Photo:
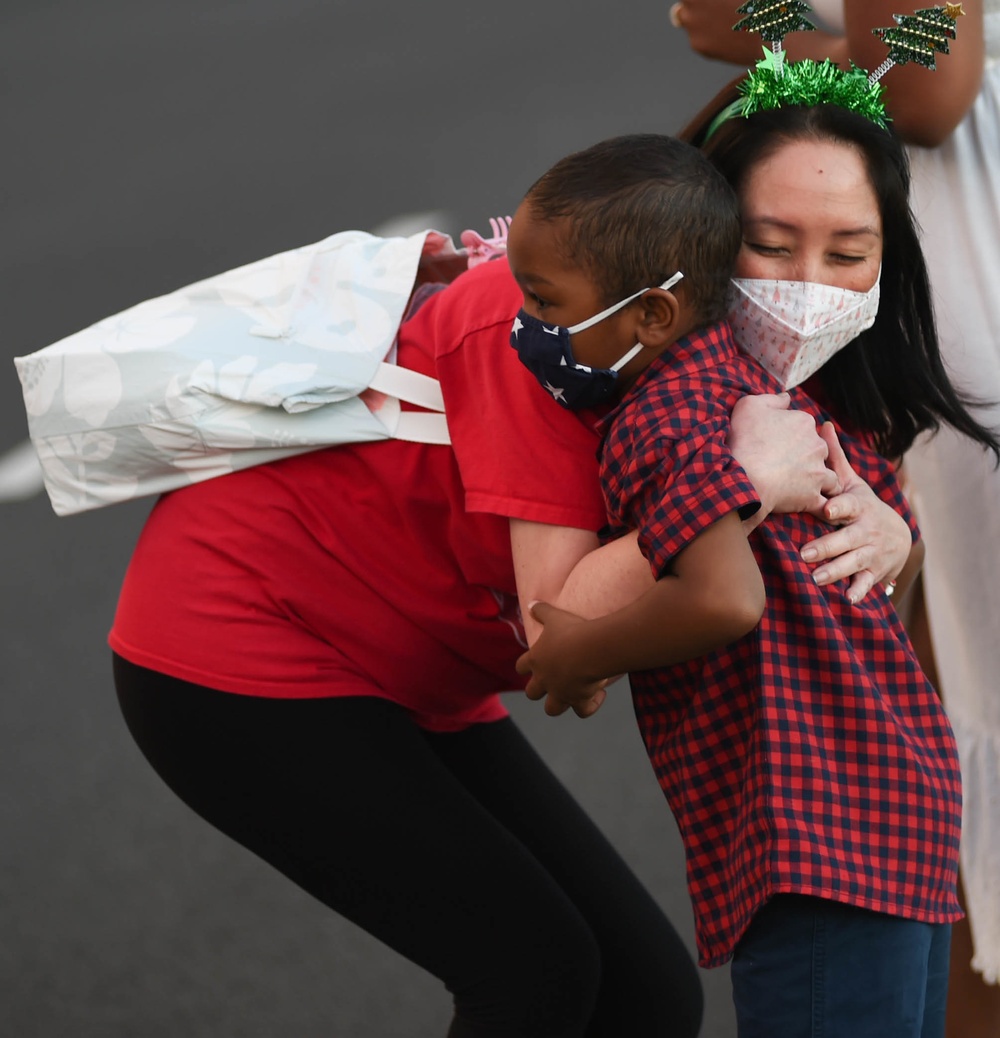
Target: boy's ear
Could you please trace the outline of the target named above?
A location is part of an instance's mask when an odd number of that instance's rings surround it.
[[[637,333],[638,340],[646,348],[662,348],[670,345],[688,331],[687,311],[673,291],[654,287],[642,295],[638,301],[640,306]]]

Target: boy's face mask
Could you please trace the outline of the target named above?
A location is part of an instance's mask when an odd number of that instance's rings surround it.
[[[570,340],[572,336],[593,326],[615,313],[650,289],[642,289],[590,318],[571,327],[549,324],[529,314],[522,307],[514,321],[510,336],[510,344],[516,350],[521,361],[559,404],[571,410],[592,408],[605,402],[613,395],[619,371],[643,348],[638,342],[609,368],[595,368],[577,363],[573,356]],[[684,276],[677,272],[659,287],[668,290]]]
[[[787,389],[802,383],[837,352],[874,324],[879,304],[879,280],[865,293],[809,282],[756,279],[732,279],[728,299],[728,319],[739,347],[756,360]]]

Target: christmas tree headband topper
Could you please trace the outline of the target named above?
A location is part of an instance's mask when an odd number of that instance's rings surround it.
[[[782,42],[787,32],[812,31],[816,27],[804,16],[811,11],[807,3],[791,0],[752,0],[738,7],[737,12],[746,16],[733,26],[734,30],[759,32],[763,40],[771,44],[771,49],[764,48],[764,57],[738,86],[741,97],[719,113],[708,128],[706,139],[725,121],[736,116],[749,116],[758,111],[792,105],[834,104],[855,111],[887,130],[890,119],[882,100],[884,88],[879,81],[891,67],[913,61],[934,71],[936,52],[949,53],[948,40],[956,38],[955,21],[963,13],[960,3],[916,10],[912,15],[894,15],[895,26],[872,30],[890,48],[886,60],[871,74],[851,63],[849,70],[841,69],[829,59],[819,62],[809,59],[786,63]]]

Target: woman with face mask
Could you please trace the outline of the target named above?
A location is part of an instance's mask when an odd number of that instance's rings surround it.
[[[1000,473],[970,440],[945,428],[933,436],[920,438],[906,456],[904,470],[929,554],[909,609],[908,627],[919,657],[938,688],[955,727],[963,763],[965,802],[962,877],[968,919],[955,926],[948,1034],[964,1038],[993,1037],[1000,1029],[1000,883],[996,863],[1000,838],[1000,818],[995,791],[1000,778],[1000,704],[995,679],[1000,659],[994,619],[1000,606],[1000,554],[994,548],[1000,532]],[[906,143],[913,176],[912,201],[928,266],[943,356],[952,380],[984,401],[974,412],[984,425],[1000,425],[1000,303],[992,285],[1000,265],[1000,166],[1000,0],[965,0],[947,53],[936,54],[934,75],[914,63],[893,70],[884,80],[893,131]],[[829,58],[846,68],[849,60],[869,70],[884,60],[885,46],[871,31],[907,9],[886,0],[812,0],[814,31],[794,32],[784,42],[790,59]],[[687,34],[692,49],[704,57],[748,68],[762,56],[758,36],[731,31],[738,16],[732,0],[681,0],[669,9],[672,23]]]
[[[549,712],[585,707],[595,678],[617,669],[630,670],[637,716],[653,765],[684,837],[702,963],[715,966],[731,959],[740,1035],[877,1033],[905,1038],[944,1036],[950,922],[960,916],[956,895],[961,804],[955,738],[889,604],[867,614],[837,587],[819,591],[807,575],[782,571],[799,554],[776,545],[800,517],[767,519],[749,540],[767,593],[759,627],[688,659],[691,642],[711,629],[702,624],[676,638],[702,588],[727,605],[754,589],[753,574],[736,575],[748,545],[729,533],[739,497],[714,498],[732,464],[722,444],[726,394],[766,385],[756,365],[735,357],[728,331],[786,386],[808,384],[814,399],[794,387],[793,403],[821,417],[816,398],[854,434],[851,451],[887,500],[906,510],[887,461],[904,453],[916,435],[946,423],[996,465],[1000,442],[971,415],[943,369],[931,312],[929,287],[908,204],[908,170],[902,149],[881,118],[829,103],[805,106],[795,101],[817,70],[774,61],[746,84],[745,99],[772,89],[785,104],[747,115],[744,101],[711,122],[705,151],[737,192],[740,213],[730,212],[737,271],[728,303],[729,321],[675,341],[678,310],[637,304],[630,321],[598,349],[588,324],[609,318],[585,277],[625,305],[636,285],[654,286],[685,257],[660,226],[642,243],[636,229],[655,223],[652,214],[615,236],[627,203],[600,193],[613,179],[585,152],[534,185],[511,230],[512,266],[525,295],[515,337],[535,327],[538,352],[554,330],[569,342],[564,364],[616,364],[636,338],[648,347],[622,379],[626,394],[608,420],[601,475],[614,532],[638,525],[656,573],[677,578],[613,617],[590,623],[535,607],[546,630],[522,661],[532,698],[546,697]],[[903,762],[922,740],[921,726],[933,714],[939,722],[946,777],[923,761]],[[709,205],[687,204],[701,228],[712,226]],[[535,376],[568,389],[554,366],[540,372],[529,355]],[[528,203],[542,229],[518,224]],[[698,292],[698,281],[686,276],[674,293]],[[637,190],[627,199],[638,208],[651,193]],[[585,192],[580,169],[597,171]],[[629,173],[643,169],[634,145]],[[713,259],[708,271],[727,271],[727,263]],[[689,259],[707,252],[688,242]],[[841,635],[842,656],[827,635]],[[650,300],[671,299],[652,286]],[[662,200],[654,216],[672,211]]]
[[[973,417],[946,372],[938,343],[926,269],[908,199],[909,168],[898,138],[866,117],[832,104],[809,106],[790,105],[726,120],[705,140],[708,123],[699,120],[683,134],[698,143],[738,193],[744,232],[731,298],[730,319],[741,345],[787,382],[802,383],[850,429],[865,433],[885,457],[899,460],[920,433],[947,424],[979,445],[994,446],[993,434]],[[800,190],[810,180],[818,186],[810,192]]]
[[[996,457],[982,447],[996,444],[988,408],[953,388],[955,374],[939,348],[927,277],[915,227],[907,202],[908,166],[899,138],[869,120],[833,105],[779,108],[729,120],[714,128],[711,117],[736,97],[728,88],[684,133],[699,144],[737,190],[741,203],[744,236],[731,298],[731,321],[743,347],[783,379],[805,382],[805,388],[852,428],[868,434],[883,454],[898,459],[912,449],[916,472],[937,472],[935,500],[928,503],[930,518],[956,505],[955,494],[945,489],[945,471],[930,458],[951,457],[948,480],[975,480],[978,495],[997,483]],[[992,951],[993,860],[988,850],[991,827],[984,800],[992,795],[982,787],[990,766],[989,732],[967,733],[961,708],[956,728],[972,805],[980,805],[966,819],[962,859],[973,870],[982,943],[977,962],[993,978]],[[949,1034],[993,1033],[997,1003],[968,970],[968,930],[960,928],[952,972],[960,984],[949,1005]],[[805,192],[806,179],[834,181],[852,163],[864,170],[877,205],[874,222],[862,208],[838,212],[838,196]],[[996,591],[987,571],[995,552],[972,533],[964,540],[981,571],[958,570],[983,589],[967,588],[973,602]],[[994,518],[988,510],[968,513],[973,526],[987,530]],[[988,380],[958,382],[963,390],[995,386]],[[985,298],[969,302],[973,316],[990,305]],[[982,655],[973,651],[963,666],[967,669]],[[947,630],[959,621],[958,614],[946,617]],[[969,268],[955,261],[953,275]],[[982,219],[993,219],[987,206]]]

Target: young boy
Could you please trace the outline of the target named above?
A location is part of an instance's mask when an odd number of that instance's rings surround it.
[[[646,748],[684,839],[701,965],[717,966],[737,954],[733,975],[741,1038],[748,1035],[914,1034],[895,1025],[923,1014],[928,971],[947,958],[948,923],[961,915],[955,897],[961,790],[954,740],[939,701],[922,674],[886,595],[873,595],[855,604],[840,586],[819,587],[797,549],[821,529],[812,515],[771,515],[747,537],[743,522],[758,506],[754,490],[726,448],[729,412],[743,394],[778,391],[774,380],[736,348],[724,316],[727,286],[742,236],[736,202],[724,180],[697,151],[673,139],[653,135],[614,139],[562,160],[535,184],[514,216],[507,259],[525,297],[511,342],[547,391],[566,406],[615,405],[602,422],[601,466],[611,538],[633,529],[659,583],[631,606],[600,620],[582,621],[555,610],[534,611],[547,628],[521,663],[533,675],[530,695],[580,707],[608,674],[630,672],[634,704]],[[842,436],[850,463],[881,498],[909,517],[890,466],[858,439]],[[804,392],[793,389],[793,405],[828,419]]]

